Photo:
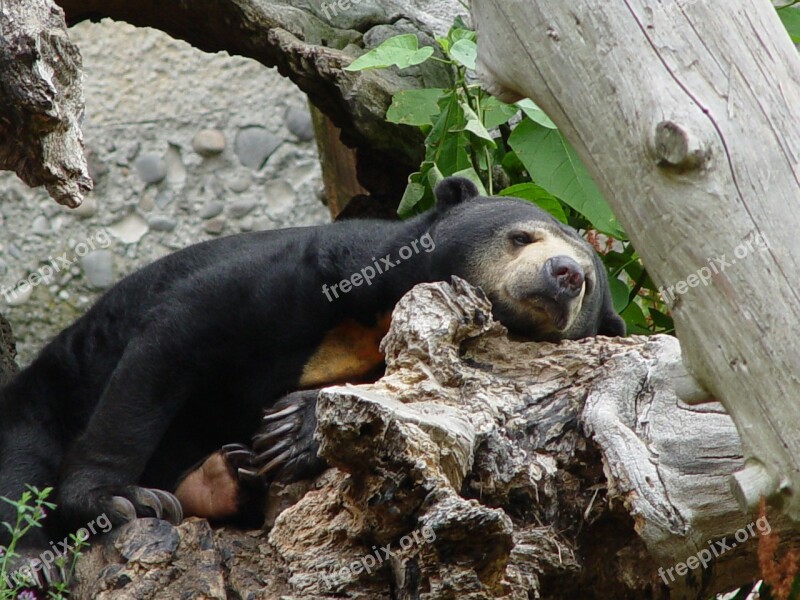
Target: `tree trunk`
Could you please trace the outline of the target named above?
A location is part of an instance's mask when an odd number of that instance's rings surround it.
[[[0,169],[14,171],[27,184],[33,187],[43,185],[57,202],[72,207],[80,205],[84,194],[92,188],[83,151],[83,141],[80,125],[84,107],[80,53],[68,39],[63,11],[50,0],[0,1]]]
[[[492,319],[487,299],[459,281],[417,286],[398,305],[386,340],[387,374],[377,384],[328,388],[320,394],[317,414],[321,453],[334,467],[313,482],[288,490],[297,502],[276,516],[269,532],[210,531],[204,521],[191,520],[176,528],[146,520],[119,529],[80,562],[77,598],[263,597],[320,598],[518,599],[705,598],[756,578],[757,529],[751,535],[726,482],[728,473],[743,464],[735,428],[718,404],[690,407],[678,401],[668,382],[680,355],[678,342],[672,337],[597,338],[557,344],[512,342]],[[675,566],[727,535],[729,547],[706,570],[692,569],[692,577],[675,577]],[[268,505],[288,504],[284,489]],[[785,533],[786,521],[761,522]],[[671,593],[662,582],[676,578]],[[745,539],[731,537],[744,527]]]
[[[797,161],[800,156],[800,58],[770,3],[765,0],[735,0],[724,5],[724,19],[717,4],[706,2],[659,2],[655,0],[565,2],[473,0],[473,10],[479,37],[479,70],[493,92],[508,97],[529,96],[544,109],[570,140],[598,183],[671,308],[689,372],[699,384],[685,386],[685,398],[700,402],[710,394],[722,401],[741,433],[748,467],[733,480],[742,504],[752,509],[762,494],[781,504],[791,518],[800,519],[800,348],[800,309],[795,275],[800,271],[800,180]]]

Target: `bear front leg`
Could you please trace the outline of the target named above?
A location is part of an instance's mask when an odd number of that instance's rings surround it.
[[[253,470],[266,481],[278,481],[285,483],[312,478],[327,469],[327,463],[318,456],[319,444],[315,441],[317,389],[291,393],[278,401],[270,408],[265,411],[260,429],[253,437]]]
[[[182,518],[182,509],[174,495],[162,490],[144,488],[137,485],[145,466],[174,418],[187,399],[189,387],[183,380],[181,368],[171,366],[171,360],[145,339],[136,339],[129,344],[111,377],[84,431],[68,449],[62,466],[57,499],[60,515],[68,528],[79,528],[103,514],[116,526],[138,517],[157,517],[177,524]]]

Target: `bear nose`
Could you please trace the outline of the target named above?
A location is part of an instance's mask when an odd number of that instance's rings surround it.
[[[567,256],[556,256],[547,260],[545,264],[545,272],[555,284],[559,294],[563,294],[569,297],[574,297],[579,294],[585,279],[583,271],[580,265],[574,260]]]

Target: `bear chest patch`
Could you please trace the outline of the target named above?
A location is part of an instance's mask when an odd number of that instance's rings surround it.
[[[388,313],[378,318],[374,326],[365,326],[352,319],[347,319],[326,333],[320,344],[305,365],[299,382],[300,388],[312,388],[339,383],[356,382],[368,375],[383,364],[384,357],[379,348],[380,342],[388,331],[392,315]]]

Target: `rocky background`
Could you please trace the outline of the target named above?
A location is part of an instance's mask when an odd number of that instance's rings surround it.
[[[86,76],[86,116],[83,126],[90,169],[96,187],[82,207],[72,210],[57,205],[43,189],[31,190],[10,173],[0,173],[0,310],[14,327],[20,364],[27,364],[47,340],[85,311],[98,294],[131,271],[190,243],[238,232],[329,222],[329,213],[320,200],[321,181],[312,128],[304,94],[275,71],[245,58],[205,53],[157,31],[104,20],[100,24],[84,23],[70,29],[70,37],[81,48]]]

